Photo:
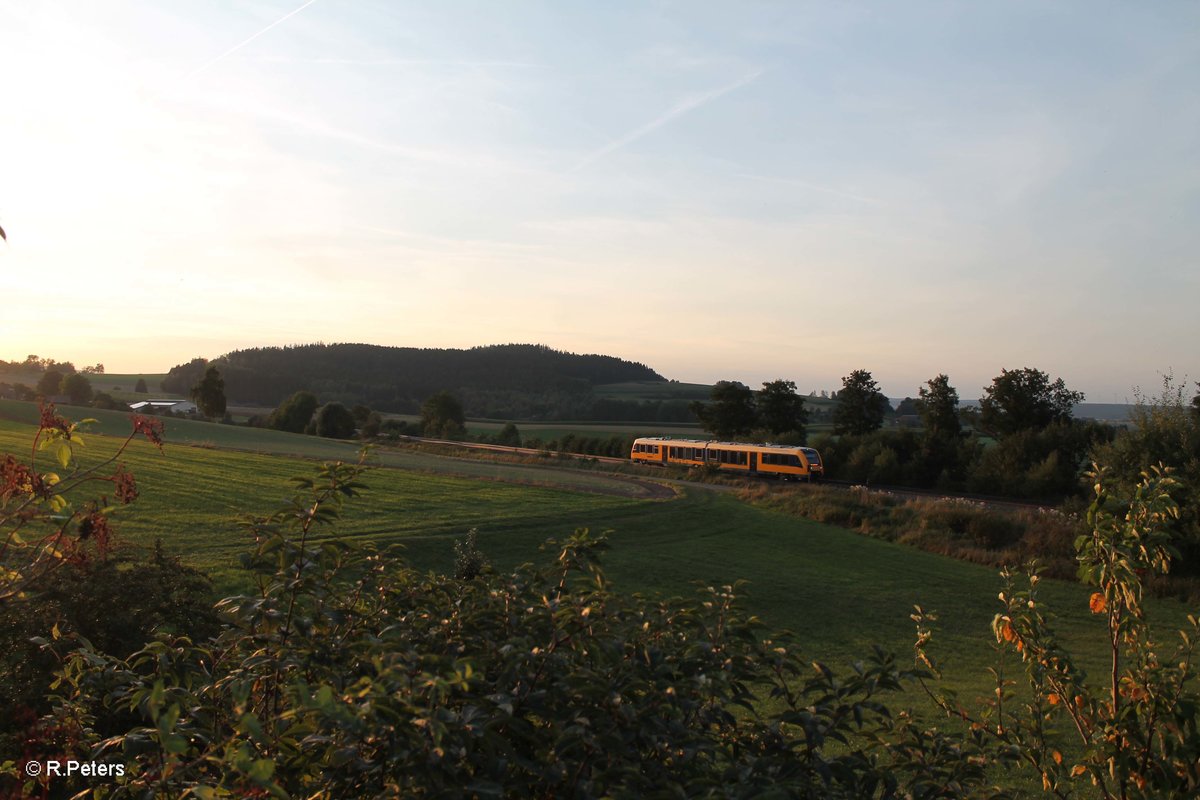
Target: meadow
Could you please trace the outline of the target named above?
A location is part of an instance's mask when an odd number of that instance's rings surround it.
[[[410,562],[425,570],[447,571],[452,567],[454,542],[477,527],[480,547],[499,570],[543,557],[538,548],[548,537],[562,537],[579,527],[609,532],[612,547],[605,560],[613,584],[625,591],[671,595],[691,594],[697,582],[719,585],[744,580],[747,607],[772,628],[794,631],[809,657],[843,667],[879,644],[902,654],[911,650],[913,626],[909,618],[914,603],[942,613],[935,642],[950,669],[946,683],[972,698],[992,691],[985,670],[993,656],[990,625],[1001,583],[996,571],[747,504],[728,494],[690,485],[674,500],[647,500],[630,493],[580,491],[545,477],[551,468],[531,468],[543,475],[543,485],[530,485],[504,472],[520,466],[474,463],[503,472],[492,476],[451,474],[465,467],[461,460],[416,453],[429,462],[444,461],[444,472],[385,464],[367,474],[368,494],[348,505],[343,521],[320,535],[403,545]],[[222,594],[245,586],[236,556],[250,547],[247,536],[235,522],[239,514],[272,512],[290,495],[288,478],[310,474],[313,465],[300,457],[353,459],[354,444],[183,420],[167,420],[168,441],[163,454],[144,441],[135,442],[125,460],[138,479],[142,497],[118,515],[121,541],[144,546],[161,537],[167,550],[208,573]],[[1104,652],[1101,623],[1087,611],[1087,590],[1078,584],[1046,580],[1041,594],[1060,615],[1058,629],[1093,672],[1102,668]],[[83,463],[106,456],[129,426],[127,415],[99,414],[98,435],[88,436]],[[26,454],[34,429],[28,421],[14,421],[12,404],[0,404],[0,451]],[[1186,608],[1175,600],[1149,602],[1152,615],[1169,624],[1180,623]],[[555,473],[602,481],[605,476],[559,470]],[[268,445],[277,452],[243,452]]]

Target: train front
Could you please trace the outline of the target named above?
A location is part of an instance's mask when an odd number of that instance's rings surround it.
[[[801,447],[800,451],[808,465],[809,477],[809,481],[818,481],[822,479],[824,474],[824,466],[820,454],[813,448],[805,447]]]

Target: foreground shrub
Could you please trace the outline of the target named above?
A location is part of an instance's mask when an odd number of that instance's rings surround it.
[[[996,680],[995,699],[976,713],[936,686],[925,686],[936,703],[951,715],[969,723],[973,731],[985,733],[1039,778],[1044,791],[1058,797],[1149,798],[1194,798],[1200,790],[1200,693],[1196,686],[1195,647],[1200,625],[1194,616],[1172,646],[1154,636],[1143,603],[1144,576],[1167,573],[1175,553],[1169,531],[1180,512],[1170,494],[1179,487],[1163,470],[1148,472],[1128,497],[1109,496],[1107,476],[1099,470],[1092,473],[1095,498],[1088,515],[1088,531],[1075,541],[1080,578],[1095,589],[1088,601],[1090,611],[1105,621],[1109,668],[1096,677],[1088,675],[1054,632],[1054,614],[1039,598],[1039,571],[1034,567],[1023,580],[1009,571],[992,628],[1001,656],[992,672]],[[917,655],[935,673],[938,666],[930,654],[932,616],[918,607],[912,618],[918,623]],[[1013,677],[1023,674],[1024,690],[1018,695]]]
[[[0,709],[0,754],[20,749],[20,740],[37,734],[33,724],[51,708],[47,696],[59,663],[49,651],[40,647],[34,640],[77,634],[101,651],[124,658],[137,651],[159,631],[185,634],[201,640],[217,633],[219,626],[213,606],[212,585],[203,574],[168,556],[157,546],[149,553],[121,547],[107,557],[68,562],[41,578],[35,590],[0,606]]]
[[[956,740],[889,713],[882,698],[921,676],[878,651],[844,677],[802,659],[787,637],[771,636],[739,607],[736,587],[704,587],[696,600],[659,600],[613,592],[597,560],[606,543],[583,530],[551,548],[551,562],[502,574],[486,571],[470,580],[417,572],[390,552],[356,551],[328,536],[314,542],[318,527],[334,521],[342,499],[360,492],[358,468],[332,464],[303,486],[291,505],[270,517],[249,521],[258,547],[243,560],[258,582],[255,594],[222,601],[229,627],[206,643],[164,635],[126,659],[103,655],[83,642],[62,669],[61,699],[53,720],[60,745],[79,756],[128,764],[112,796],[234,797],[262,795],[329,798],[462,795],[527,797],[754,796],[770,791],[814,798],[985,796],[979,737]]]
[[[136,436],[143,435],[162,450],[162,423],[133,414],[131,432],[110,457],[86,468],[76,460],[76,451],[85,446],[82,431],[94,419],[72,423],[58,414],[51,402],[40,405],[40,419],[28,460],[7,453],[0,461],[0,606],[21,598],[53,571],[69,563],[79,564],[94,556],[105,557],[111,540],[110,518],[115,505],[129,504],[139,495],[134,476],[119,461]],[[39,453],[51,454],[59,471],[48,470],[39,460]],[[89,489],[95,493],[92,497],[81,498]]]

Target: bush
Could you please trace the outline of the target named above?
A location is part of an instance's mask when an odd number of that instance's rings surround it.
[[[350,411],[343,404],[332,402],[321,407],[317,412],[314,422],[315,435],[327,438],[347,439],[353,437],[355,432],[355,421]]]
[[[496,444],[505,446],[516,447],[521,447],[521,436],[517,427],[514,423],[508,421],[497,435],[496,440]]]
[[[454,547],[455,560],[454,577],[460,580],[471,580],[483,574],[489,565],[485,555],[478,549],[477,540],[477,529],[471,528],[464,540],[456,541]]]
[[[1125,492],[1131,492],[1142,479],[1142,474],[1160,463],[1173,468],[1181,483],[1173,489],[1175,501],[1180,504],[1180,518],[1173,524],[1181,554],[1181,570],[1191,576],[1200,575],[1200,416],[1195,405],[1186,399],[1184,383],[1177,383],[1171,374],[1166,374],[1159,397],[1137,396],[1137,403],[1132,412],[1129,427],[1111,442],[1098,445],[1093,450],[1093,459],[1110,466],[1114,482]]]
[[[101,651],[123,658],[137,651],[158,632],[185,635],[199,642],[215,634],[219,628],[210,581],[201,573],[164,554],[159,541],[151,553],[128,549],[109,556],[71,563],[43,577],[33,592],[0,606],[0,704],[8,712],[0,716],[0,753],[20,750],[19,734],[28,730],[28,724],[51,709],[47,697],[58,661],[32,641],[35,637],[54,638],[77,633]]]
[[[393,552],[357,551],[333,537],[311,542],[316,526],[335,521],[341,501],[362,491],[358,468],[327,464],[281,512],[248,522],[258,547],[242,561],[255,575],[261,591],[220,602],[229,624],[207,643],[163,635],[126,659],[100,653],[83,641],[61,669],[60,702],[50,722],[67,757],[108,759],[118,752],[129,768],[116,787],[123,795],[365,797],[483,795],[506,797],[696,795],[751,797],[767,793],[832,798],[911,794],[930,797],[982,788],[986,761],[976,741],[918,727],[907,715],[891,715],[880,700],[921,676],[877,650],[844,677],[802,657],[787,636],[769,634],[741,609],[737,586],[704,587],[696,600],[658,600],[613,592],[598,561],[606,542],[582,530],[552,548],[548,563],[466,581],[413,570]]]
[[[93,397],[91,403],[92,407],[104,410],[114,410],[121,409],[126,407],[116,402],[112,396],[103,392],[98,392]]]
[[[1172,652],[1152,634],[1142,602],[1145,576],[1166,573],[1174,556],[1169,530],[1179,511],[1171,496],[1177,483],[1162,470],[1148,472],[1128,496],[1109,496],[1110,478],[1099,468],[1088,475],[1094,485],[1094,500],[1088,512],[1088,530],[1074,542],[1081,580],[1095,589],[1088,600],[1088,609],[1102,621],[1109,666],[1094,679],[1081,669],[1069,649],[1053,634],[1054,615],[1039,597],[1040,570],[1033,566],[1023,578],[1006,569],[1000,611],[993,620],[993,634],[999,650],[994,698],[974,712],[947,691],[927,686],[931,697],[947,714],[994,740],[997,746],[1033,774],[1046,793],[1061,797],[1082,795],[1109,798],[1178,798],[1194,796],[1200,781],[1200,739],[1196,732],[1200,694],[1197,690],[1194,651],[1200,625],[1193,616]],[[917,654],[936,675],[939,668],[930,653],[933,616],[918,607],[913,617],[918,626]],[[1024,685],[1019,693],[1011,676],[1022,674]]]
[[[316,396],[310,392],[301,391],[294,394],[278,406],[271,414],[268,421],[269,428],[296,433],[306,432],[318,407],[318,401]]]

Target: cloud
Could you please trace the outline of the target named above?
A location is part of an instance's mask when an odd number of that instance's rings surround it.
[[[690,96],[680,101],[650,122],[612,141],[587,155],[567,171],[575,172],[655,131],[673,120],[707,104],[756,80],[764,71],[758,70],[728,85],[699,94]]]

